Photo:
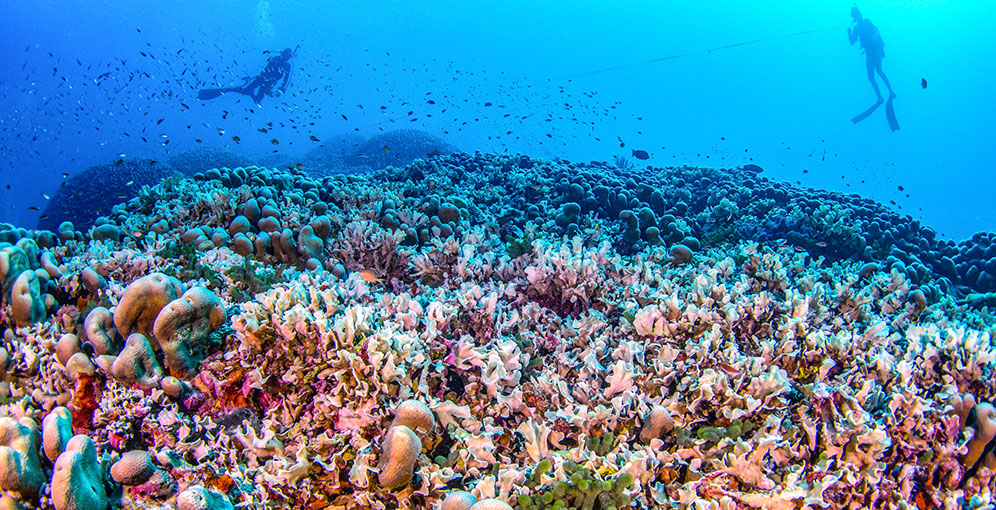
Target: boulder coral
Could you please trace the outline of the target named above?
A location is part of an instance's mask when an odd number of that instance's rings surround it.
[[[8,416],[0,418],[0,489],[18,493],[21,497],[32,498],[36,496],[40,487],[44,481],[44,476],[39,458],[39,432],[37,423],[29,417],[23,417],[18,419]]]
[[[121,458],[111,466],[110,473],[112,479],[116,482],[126,486],[136,486],[144,483],[150,479],[157,469],[148,451],[133,450],[122,454]]]
[[[46,315],[46,306],[41,294],[38,275],[33,271],[29,270],[21,273],[16,279],[11,287],[10,298],[11,315],[17,324],[22,326],[38,322],[44,319]]]
[[[49,461],[54,463],[60,454],[65,451],[68,443],[73,438],[72,423],[72,417],[68,408],[59,406],[52,410],[42,421],[42,436],[43,450]]]
[[[172,301],[164,307],[155,320],[153,332],[163,351],[166,365],[173,376],[185,377],[191,374],[202,359],[210,341],[210,334],[224,324],[226,320],[225,309],[220,300],[214,293],[204,287],[193,287],[179,298]]]
[[[224,495],[213,490],[209,490],[202,486],[193,486],[188,488],[178,495],[176,501],[178,510],[232,510],[234,507]]]
[[[512,507],[507,503],[499,499],[491,498],[480,500],[470,507],[470,510],[512,510]]]
[[[419,437],[408,426],[400,425],[391,427],[385,435],[382,442],[383,448],[377,467],[380,471],[378,475],[378,480],[381,486],[388,489],[395,489],[408,484],[413,478],[414,468],[422,447]]]
[[[113,319],[110,311],[106,307],[97,306],[92,309],[85,318],[83,327],[87,342],[92,346],[94,352],[100,355],[113,354],[117,348],[115,340],[116,332]]]
[[[469,510],[477,502],[476,497],[471,493],[466,491],[456,490],[449,493],[441,503],[439,510]]]
[[[427,405],[418,400],[407,400],[400,403],[395,410],[395,416],[391,424],[391,427],[402,425],[420,434],[420,437],[424,437],[424,434],[433,432],[435,425],[435,420],[432,412]]]
[[[154,323],[161,310],[172,301],[180,297],[186,288],[177,278],[160,273],[152,273],[136,280],[129,284],[122,295],[113,313],[114,323],[119,334],[126,338],[132,333],[137,332],[143,334],[153,343],[153,348],[157,347],[154,341],[153,329]]]
[[[108,497],[104,487],[102,469],[97,457],[94,441],[86,435],[75,435],[66,446],[66,451],[59,455],[54,465],[51,484],[52,500],[56,510],[105,510],[108,505]]]
[[[148,388],[156,387],[164,374],[156,359],[155,354],[150,343],[146,337],[140,333],[132,333],[128,338],[123,349],[114,360],[111,369],[111,374],[116,381],[125,384],[136,384],[141,387]]]
[[[667,408],[662,406],[654,406],[646,418],[639,435],[640,441],[648,445],[653,439],[662,437],[664,433],[672,430],[674,426],[673,420]]]

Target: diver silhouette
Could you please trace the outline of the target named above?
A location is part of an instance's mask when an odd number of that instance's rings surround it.
[[[865,52],[867,76],[877,97],[876,103],[866,111],[853,118],[852,122],[857,123],[871,115],[884,101],[874,73],[878,73],[889,92],[886,108],[887,119],[892,130],[894,131],[899,129],[893,106],[893,101],[896,96],[887,77],[882,68],[882,61],[885,55],[884,50],[884,43],[877,27],[869,20],[863,17],[857,5],[851,7],[851,15],[854,25],[848,29],[849,41],[851,45],[860,42],[860,47]]]
[[[241,86],[207,89],[201,89],[198,93],[199,100],[210,100],[228,92],[234,92],[250,96],[258,106],[265,95],[276,97],[282,95],[286,90],[291,74],[292,67],[290,61],[297,51],[287,48],[277,55],[270,58],[263,70],[254,77],[245,77]],[[278,82],[282,83],[275,88]]]

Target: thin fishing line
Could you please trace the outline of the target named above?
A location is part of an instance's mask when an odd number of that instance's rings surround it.
[[[696,55],[705,54],[738,47],[752,45],[775,40],[791,38],[816,33],[847,28],[844,26],[829,27],[814,29],[780,35],[772,36],[729,44],[710,48],[697,50],[636,62],[609,67],[553,78],[549,78],[543,82],[537,82],[503,88],[489,94],[479,94],[465,98],[465,102],[498,95],[503,95],[513,91],[525,89],[567,81],[571,81],[577,78],[637,67]],[[388,123],[397,123],[392,118],[359,127],[363,129],[379,126]]]

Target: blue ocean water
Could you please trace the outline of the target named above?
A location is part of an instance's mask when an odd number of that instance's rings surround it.
[[[896,91],[895,109],[901,129],[890,131],[883,108],[857,125],[849,120],[875,102],[860,48],[848,44],[851,1],[799,2],[525,2],[368,2],[188,1],[169,2],[5,2],[0,27],[0,221],[32,227],[62,181],[87,167],[129,156],[161,160],[196,146],[225,147],[257,159],[276,153],[295,158],[331,138],[351,133],[367,137],[390,129],[413,128],[429,132],[466,151],[509,152],[579,161],[603,160],[645,149],[651,165],[762,166],[768,177],[820,188],[854,192],[891,205],[954,239],[996,225],[992,194],[996,181],[989,156],[996,105],[992,83],[996,41],[988,29],[996,4],[984,1],[860,2],[861,12],[877,26],[885,43],[884,69]],[[256,104],[240,96],[198,102],[197,88],[229,85],[262,69],[272,51],[299,46],[288,94]]]

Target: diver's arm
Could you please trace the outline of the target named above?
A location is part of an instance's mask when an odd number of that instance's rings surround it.
[[[858,40],[858,36],[857,25],[855,27],[849,28],[848,29],[848,30],[849,41],[852,46]]]

